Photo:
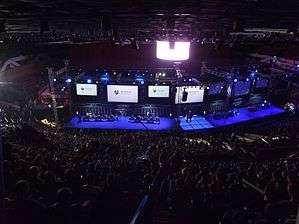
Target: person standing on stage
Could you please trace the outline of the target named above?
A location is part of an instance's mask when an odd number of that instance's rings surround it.
[[[193,114],[192,116],[192,112],[193,111],[189,110],[186,117],[187,119],[186,120],[187,122],[191,122],[192,118]]]

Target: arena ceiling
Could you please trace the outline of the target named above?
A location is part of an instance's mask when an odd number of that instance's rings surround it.
[[[222,35],[233,30],[237,30],[241,28],[264,27],[276,28],[297,29],[299,18],[299,1],[293,0],[179,0],[111,0],[107,1],[99,0],[2,0],[0,3],[0,19],[4,22],[6,31],[11,32],[39,31],[42,24],[48,26],[50,30],[59,31],[72,31],[106,29],[114,29],[123,34],[135,34],[136,32],[153,33],[166,32],[170,30],[173,32],[198,34],[215,33]]]

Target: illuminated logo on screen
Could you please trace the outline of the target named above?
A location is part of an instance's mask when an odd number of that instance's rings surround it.
[[[76,84],[76,89],[77,95],[82,96],[97,96],[97,85],[95,84],[78,84],[80,83]]]
[[[156,50],[156,57],[160,59],[174,61],[181,61],[189,59],[190,43],[191,42],[174,42],[174,46],[172,47],[170,46],[170,42],[168,41],[157,41]]]

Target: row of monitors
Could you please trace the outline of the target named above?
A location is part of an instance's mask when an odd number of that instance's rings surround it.
[[[131,103],[138,103],[138,86],[134,85],[107,85],[107,102]],[[198,103],[203,102],[204,92],[204,88],[199,86],[182,86],[180,87],[176,87],[175,104],[194,103]],[[170,86],[166,86],[148,85],[148,98],[170,98]],[[97,84],[76,84],[76,94],[79,96],[97,96]]]

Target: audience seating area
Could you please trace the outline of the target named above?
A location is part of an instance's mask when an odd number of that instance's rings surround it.
[[[247,127],[229,128],[225,131],[202,134],[194,133],[139,132],[49,129],[35,122],[25,123],[26,119],[18,119],[17,125],[4,127],[5,217],[8,223],[73,223],[130,223],[142,199],[147,195],[146,204],[139,213],[135,223],[211,223],[219,224],[246,223],[265,223],[269,224],[282,223],[295,218],[299,198],[297,141],[298,121],[293,117],[263,125],[263,129],[256,127]],[[1,107],[5,119],[8,120],[17,114]]]

